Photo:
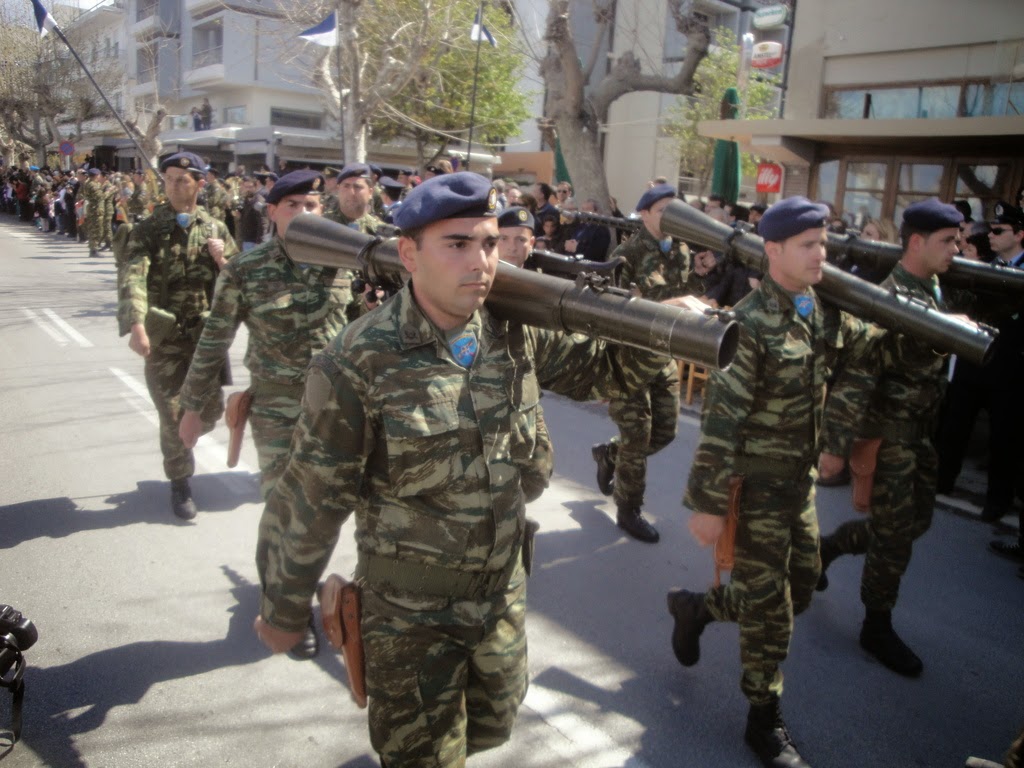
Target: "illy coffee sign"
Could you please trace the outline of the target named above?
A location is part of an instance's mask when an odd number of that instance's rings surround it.
[[[780,165],[773,163],[760,163],[757,170],[756,189],[756,193],[780,193],[782,188],[782,178],[783,170]]]

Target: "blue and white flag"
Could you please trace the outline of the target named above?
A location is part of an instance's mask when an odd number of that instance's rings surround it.
[[[481,24],[481,15],[478,9],[476,14],[471,32],[471,41],[478,42],[485,40],[493,47],[497,47],[496,40],[487,28]]]
[[[50,30],[57,28],[57,24],[43,6],[39,0],[32,0],[34,12],[37,24],[38,30],[41,36],[45,37]]]
[[[337,12],[333,11],[330,15],[317,25],[301,33],[299,37],[315,44],[330,47],[338,45]]]

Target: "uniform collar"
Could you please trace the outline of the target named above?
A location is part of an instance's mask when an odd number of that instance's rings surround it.
[[[412,281],[411,279],[393,299],[396,305],[395,312],[398,324],[400,342],[404,350],[435,343],[446,345],[446,335],[430,321],[422,311],[414,299],[412,291]],[[466,323],[481,325],[480,313],[476,312]]]

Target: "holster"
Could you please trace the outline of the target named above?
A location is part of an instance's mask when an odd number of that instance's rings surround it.
[[[177,318],[173,313],[158,307],[150,306],[144,319],[144,326],[151,346],[158,346],[165,341],[178,336],[179,328]]]
[[[874,478],[877,465],[877,459],[882,441],[881,437],[855,439],[850,453],[849,464],[852,481],[853,507],[858,511],[864,513],[870,512]]]
[[[341,652],[348,675],[350,692],[359,708],[367,708],[367,697],[365,675],[365,660],[361,627],[361,587],[336,574],[331,574],[326,579],[320,591],[321,614],[324,633],[332,645]]]
[[[248,390],[232,393],[227,400],[225,410],[225,422],[230,431],[227,462],[228,468],[234,468],[238,462],[246,425],[251,409],[253,398],[252,390]]]
[[[532,518],[526,518],[524,537],[522,548],[522,559],[525,572],[529,577],[532,573],[532,566],[534,558],[535,548],[535,537],[540,527],[540,523]]]
[[[727,511],[723,533],[716,542],[714,548],[715,571],[714,586],[721,586],[721,571],[733,569],[735,559],[735,546],[743,482],[743,475],[733,475],[729,481],[729,490]]]

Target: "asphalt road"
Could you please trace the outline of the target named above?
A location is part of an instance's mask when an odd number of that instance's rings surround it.
[[[349,699],[340,662],[330,652],[309,663],[267,654],[251,632],[258,596],[253,558],[259,504],[253,445],[246,444],[238,470],[225,469],[226,432],[221,425],[200,447],[194,488],[201,515],[188,524],[172,517],[141,362],[116,335],[114,271],[110,253],[91,260],[84,246],[27,228],[0,214],[0,602],[16,605],[39,626],[39,642],[27,651],[24,739],[10,748],[10,697],[0,689],[0,762],[6,768],[45,766],[374,766],[364,715]],[[529,512],[542,523],[530,593],[529,629],[531,686],[510,744],[470,760],[478,768],[596,768],[741,767],[758,765],[741,740],[746,708],[739,686],[737,628],[712,624],[704,634],[702,659],[695,668],[682,669],[672,656],[664,594],[672,586],[704,589],[713,575],[710,555],[689,538],[680,499],[698,432],[696,417],[682,413],[678,440],[652,460],[647,507],[663,538],[654,546],[627,540],[613,524],[613,506],[595,490],[589,446],[613,433],[603,406],[547,397],[544,406],[558,455],[555,482]],[[784,708],[792,733],[812,766],[959,767],[969,754],[1000,757],[1024,721],[1024,582],[1016,577],[1016,566],[987,553],[986,544],[997,532],[973,519],[969,493],[937,510],[932,529],[918,544],[895,616],[896,627],[926,663],[922,679],[901,680],[866,656],[856,643],[862,612],[858,596],[859,560],[841,559],[830,571],[832,585],[797,622],[786,672]],[[826,489],[818,495],[822,528],[827,532],[851,514],[846,489]],[[355,558],[351,537],[345,530],[331,569],[350,575]],[[246,385],[242,336],[233,355],[236,388]]]

